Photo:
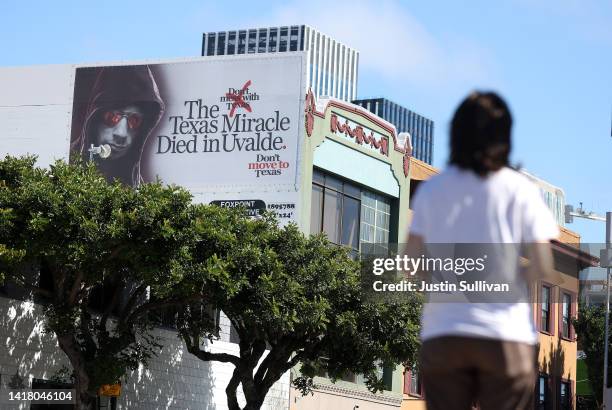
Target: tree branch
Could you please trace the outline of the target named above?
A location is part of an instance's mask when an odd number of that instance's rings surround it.
[[[193,346],[189,347],[188,345],[188,351],[203,361],[216,361],[226,363],[233,363],[237,368],[240,364],[240,357],[229,354],[223,353],[213,353],[202,350]]]

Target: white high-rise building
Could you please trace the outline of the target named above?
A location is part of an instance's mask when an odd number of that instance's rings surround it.
[[[205,33],[203,37],[202,56],[208,56],[303,51],[307,52],[307,64],[306,81],[307,87],[311,88],[316,97],[328,96],[351,102],[357,98],[357,86],[359,53],[355,50],[316,30],[306,25],[297,25],[254,29],[235,30]]]

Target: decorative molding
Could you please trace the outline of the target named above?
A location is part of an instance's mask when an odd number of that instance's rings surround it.
[[[392,396],[385,393],[379,394],[374,394],[368,391],[352,389],[346,387],[342,387],[334,384],[315,384],[313,391],[327,392],[337,394],[344,397],[374,401],[382,404],[386,404],[398,407],[400,407],[404,397],[398,396]]]
[[[363,126],[357,124],[352,129],[348,119],[341,116],[344,121],[344,124],[337,118],[341,114],[332,113],[330,120],[330,131],[335,134],[338,133],[343,134],[352,139],[359,145],[369,145],[372,149],[377,150],[383,155],[389,156],[388,149],[388,141],[386,137],[381,135],[377,141],[374,131],[368,129],[369,134],[367,134]]]
[[[314,93],[309,89],[306,95],[305,106],[305,117],[304,121],[306,130],[307,137],[311,137],[314,127],[315,116],[324,119],[326,111],[335,107],[360,116],[372,122],[389,133],[393,142],[393,151],[400,153],[404,157],[402,165],[404,177],[408,178],[410,171],[410,164],[413,150],[409,147],[399,146],[395,128],[389,123],[368,111],[363,107],[348,103],[346,103],[333,99],[328,101],[321,112],[317,111]],[[385,139],[386,149],[388,152],[388,147],[389,141]],[[385,155],[390,155],[386,151]]]

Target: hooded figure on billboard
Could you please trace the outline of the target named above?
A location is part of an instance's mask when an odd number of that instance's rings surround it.
[[[144,182],[141,172],[142,155],[147,139],[160,120],[164,112],[164,103],[160,96],[158,86],[149,65],[124,66],[85,68],[76,69],[74,115],[80,113],[82,120],[79,124],[73,124],[71,155],[80,155],[85,162],[90,158],[89,150],[92,145],[110,147],[110,155],[104,159],[96,155],[93,159],[104,176],[109,180],[117,179],[128,185],[137,186]]]

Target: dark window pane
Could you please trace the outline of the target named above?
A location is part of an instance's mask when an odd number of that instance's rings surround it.
[[[543,331],[550,332],[550,288],[546,286],[542,286],[541,319],[541,328]]]
[[[230,32],[228,36],[228,40],[227,53],[228,55],[232,55],[235,54],[236,46],[236,32]]]
[[[299,27],[293,27],[291,28],[290,41],[290,51],[297,51],[298,43],[298,41]]]
[[[317,234],[321,232],[322,225],[323,207],[323,187],[318,185],[313,184],[312,188],[311,209],[311,228],[310,230],[311,234]]]
[[[274,28],[270,29],[268,49],[269,52],[276,52],[277,50],[278,32],[278,28]]]
[[[561,410],[570,410],[571,408],[571,387],[569,382],[561,382],[560,387],[560,406]]]
[[[324,185],[325,183],[325,174],[318,170],[314,169],[313,172],[313,183],[318,183],[316,184]]]
[[[285,27],[280,29],[280,39],[278,52],[283,52],[287,51],[288,35],[288,28]]]
[[[259,32],[259,38],[258,53],[262,53],[266,52],[267,34],[267,30],[265,29],[260,29]]]
[[[214,55],[215,51],[215,39],[216,37],[214,33],[210,33],[209,35],[208,33],[207,55],[209,56]]]
[[[361,198],[361,191],[360,187],[357,186],[350,183],[344,183],[344,193],[347,195],[357,198]]]
[[[354,249],[359,249],[359,225],[360,205],[360,201],[351,197],[345,196],[343,201],[342,220],[342,238],[341,242],[343,245],[347,245]]]
[[[248,47],[248,53],[255,53],[256,49],[256,47],[257,31],[253,30],[249,30]]]
[[[343,190],[343,184],[341,180],[337,178],[333,177],[329,175],[326,175],[325,182],[325,187],[333,189],[342,192]]]
[[[224,55],[225,53],[225,33],[219,33],[217,43],[217,55]]]
[[[239,31],[238,48],[238,54],[244,54],[246,49],[246,31]]]
[[[537,401],[536,406],[538,410],[545,410],[547,406],[547,376],[541,376],[538,378],[537,395]]]
[[[305,26],[301,26],[300,31],[301,29],[300,45],[299,50],[302,51],[304,50],[305,32]]]
[[[571,303],[571,295],[563,293],[562,310],[562,336],[568,338],[570,337]]]
[[[339,239],[342,203],[341,193],[326,188],[324,194],[323,230],[327,235],[330,241],[334,243],[339,243]]]

